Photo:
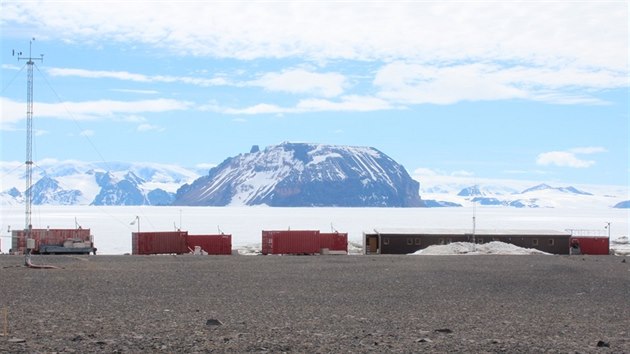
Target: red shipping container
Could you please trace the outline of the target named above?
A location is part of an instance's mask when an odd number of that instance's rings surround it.
[[[132,255],[163,254],[181,254],[188,253],[189,251],[186,244],[187,231],[169,231],[165,232],[136,232],[132,233]]]
[[[262,231],[262,254],[315,254],[320,252],[319,241],[319,231],[305,230],[288,230],[284,231]]]
[[[600,237],[578,236],[571,236],[570,241],[571,248],[576,242],[579,246],[580,254],[589,255],[609,255],[610,251],[609,244],[609,237]]]
[[[92,239],[90,229],[85,229],[79,228],[77,229],[31,229],[30,236],[35,242],[35,248],[31,250],[34,253],[39,253],[40,247],[44,245],[55,246],[63,246],[66,240],[70,240],[84,242],[92,242]],[[25,230],[13,230],[12,233],[13,240],[12,247],[13,252],[19,252],[24,253],[26,250],[26,242],[27,234]]]
[[[186,239],[189,251],[195,249],[195,246],[199,246],[202,250],[206,252],[210,255],[231,255],[232,250],[231,235],[220,234],[218,235],[188,235]]]
[[[327,249],[331,251],[341,251],[348,252],[348,233],[340,233],[336,232],[334,233],[320,233],[320,249]]]

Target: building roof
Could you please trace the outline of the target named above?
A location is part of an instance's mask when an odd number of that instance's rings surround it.
[[[430,235],[434,236],[445,235],[462,235],[460,236],[472,235],[472,228],[466,229],[432,229],[416,228],[412,229],[408,228],[377,228],[373,230],[364,232],[364,234],[376,234],[399,235]],[[475,235],[480,236],[507,236],[511,235],[520,236],[571,236],[571,233],[554,230],[527,230],[505,229],[475,229]]]

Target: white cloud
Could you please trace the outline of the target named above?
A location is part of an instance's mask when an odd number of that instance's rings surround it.
[[[146,1],[123,2],[105,0],[96,2],[3,2],[3,26],[34,26],[42,41],[59,40],[95,46],[113,42],[160,51],[161,55],[192,56],[246,60],[257,59],[287,60],[298,67],[279,72],[262,74],[257,80],[233,82],[222,76],[204,77],[208,73],[202,71],[200,76],[145,75],[123,71],[105,71],[65,68],[50,68],[50,75],[102,78],[148,83],[181,83],[200,86],[257,86],[270,91],[307,95],[328,100],[313,99],[300,101],[292,108],[266,102],[244,108],[224,109],[231,114],[285,113],[319,111],[365,111],[396,108],[400,105],[421,104],[449,104],[464,101],[523,99],[560,104],[606,104],[602,99],[592,96],[597,91],[628,86],[628,57],[627,4],[623,2],[468,2],[454,1],[432,2],[380,2],[338,1],[308,2],[268,2],[264,1],[212,2],[187,1],[182,3]],[[373,82],[376,89],[349,93],[347,66],[337,72],[317,73],[304,68],[304,63],[337,63],[352,59],[352,70],[373,70],[374,64],[383,66],[377,70]],[[353,102],[348,97],[371,96],[372,102]]]
[[[310,112],[337,111],[346,111],[363,112],[394,109],[398,109],[386,101],[379,98],[363,96],[349,95],[347,96],[341,96],[339,100],[335,101],[323,99],[306,99],[300,100],[294,107],[284,107],[273,104],[262,103],[243,108],[228,108],[213,104],[203,106],[202,109],[209,110],[226,114],[241,114],[245,115],[266,114],[301,113]]]
[[[531,174],[536,175],[544,175],[549,173],[547,171],[539,170],[506,170],[502,173],[517,175],[527,175]]]
[[[159,126],[148,124],[144,123],[146,124],[141,124],[137,127],[137,131],[142,132],[147,132],[152,131],[161,132],[165,130],[165,128]]]
[[[79,133],[80,136],[91,137],[89,136],[94,136],[95,132],[92,130],[91,130],[87,129],[89,130],[84,130]]]
[[[591,166],[595,164],[595,161],[589,160],[583,160],[578,158],[574,153],[566,151],[552,151],[539,154],[536,161],[537,164],[545,166],[548,165],[554,165],[562,167],[582,168],[586,168]]]
[[[627,64],[627,4],[622,1],[598,2],[460,2],[360,2],[336,1],[314,2],[159,2],[151,1],[115,2],[9,2],[2,5],[4,26],[28,24],[44,36],[76,42],[84,42],[96,46],[105,41],[128,43],[143,43],[181,55],[193,55],[243,59],[304,57],[312,59],[339,59],[382,60],[400,59],[454,61],[465,59],[519,61],[543,65],[554,65],[560,63],[576,63],[579,67],[608,68],[623,71]]]
[[[147,90],[129,89],[111,89],[110,91],[126,93],[143,94],[151,95],[156,94],[160,93],[159,92],[155,90]]]
[[[338,73],[317,73],[298,68],[288,70],[278,73],[269,73],[262,75],[259,79],[249,82],[248,85],[260,86],[270,91],[275,91],[302,94],[309,94],[326,97],[334,97],[343,93],[346,82],[345,76]]]
[[[195,164],[195,168],[200,169],[206,169],[208,170],[217,166],[216,164],[210,163],[200,163],[196,165]]]
[[[124,101],[106,100],[75,102],[47,103],[42,103],[38,102],[34,103],[34,115],[39,118],[43,117],[61,119],[83,120],[110,119],[114,118],[125,119],[139,113],[153,113],[189,109],[192,105],[190,102],[167,99],[156,99],[152,100]],[[24,109],[24,103],[14,101],[4,97],[0,97],[0,103],[2,107],[2,114],[1,121],[2,127],[10,125],[25,118]]]
[[[460,177],[471,177],[475,175],[474,173],[469,171],[463,170],[459,170],[457,171],[453,171],[451,174],[451,176]]]
[[[180,76],[148,75],[134,73],[123,71],[106,71],[69,68],[52,68],[47,71],[53,76],[69,76],[96,79],[101,79],[105,78],[146,83],[181,83],[204,87],[215,86],[252,86],[261,87],[270,91],[298,94],[311,94],[316,96],[333,97],[342,94],[347,83],[344,75],[337,73],[318,73],[299,68],[290,69],[280,72],[265,73],[255,80],[245,82],[229,81],[223,76],[219,76],[209,79],[197,77]],[[154,90],[113,89],[113,91],[134,93],[151,94],[158,93]]]
[[[298,111],[305,111],[309,112],[318,111],[349,111],[362,112],[384,110],[395,109],[395,107],[385,100],[375,97],[352,95],[346,95],[348,96],[343,96],[337,101],[333,101],[321,99],[306,99],[299,102],[296,107]]]
[[[606,149],[602,147],[577,147],[579,148],[575,148],[569,149],[569,152],[577,154],[589,154],[607,152],[607,149]]]
[[[568,66],[555,69],[543,67],[504,66],[496,64],[478,63],[471,63],[439,65],[417,64],[398,61],[383,66],[376,74],[373,84],[380,89],[379,96],[392,101],[410,104],[432,103],[437,104],[448,104],[465,101],[516,99],[525,99],[564,104],[602,104],[601,100],[575,92],[577,87],[585,90],[623,87],[628,84],[623,71],[616,72],[604,70],[595,72]]]
[[[0,67],[1,69],[17,71],[20,70],[20,67],[15,65],[2,63]]]
[[[437,176],[441,174],[440,172],[427,168],[418,168],[413,171],[413,175],[416,176],[422,177],[429,176]]]
[[[128,71],[111,71],[91,70],[71,68],[52,68],[47,71],[52,76],[67,76],[97,79],[104,79],[102,78],[148,83],[182,83],[204,87],[215,86],[221,86],[229,84],[223,77],[208,78],[181,76],[155,75],[148,75],[126,72]],[[132,92],[131,89],[126,91]],[[141,92],[146,93],[146,90]]]
[[[569,149],[566,151],[554,151],[542,153],[538,155],[536,162],[539,165],[553,165],[562,167],[583,168],[587,168],[593,166],[596,162],[592,160],[587,160],[579,158],[577,155],[582,154],[590,154],[606,152],[608,150],[603,147],[598,147],[592,146],[590,147],[580,147]]]

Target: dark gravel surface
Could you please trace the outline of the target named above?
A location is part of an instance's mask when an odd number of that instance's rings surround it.
[[[491,352],[630,353],[630,259],[611,256],[222,256],[33,256],[33,263],[55,265],[63,269],[39,270],[22,267],[23,256],[0,256],[0,353],[76,352],[173,353],[244,352],[350,353],[361,352]],[[8,335],[4,336],[5,312],[8,319]]]

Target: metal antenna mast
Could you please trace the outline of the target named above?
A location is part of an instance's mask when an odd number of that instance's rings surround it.
[[[33,68],[35,59],[43,62],[43,54],[38,58],[32,58],[32,44],[35,38],[29,41],[29,50],[28,57],[23,57],[22,52],[18,52],[18,60],[27,60],[27,114],[26,118],[27,122],[26,131],[27,135],[26,144],[26,179],[25,202],[26,207],[25,214],[25,224],[26,238],[27,240],[31,238],[32,223],[31,215],[32,217],[32,187],[32,167],[33,163],[32,158],[32,142],[33,100]],[[29,253],[28,246],[27,248],[27,253]]]

